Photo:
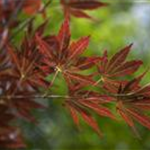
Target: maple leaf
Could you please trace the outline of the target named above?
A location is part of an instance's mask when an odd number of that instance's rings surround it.
[[[43,72],[38,68],[40,65],[40,56],[38,53],[34,39],[34,35],[32,28],[30,23],[28,29],[28,30],[23,40],[21,45],[18,49],[12,45],[6,45],[6,49],[2,49],[0,55],[0,91],[1,89],[0,98],[0,120],[4,120],[0,124],[0,148],[10,148],[14,149],[19,148],[24,148],[25,146],[22,137],[16,128],[11,126],[11,122],[19,118],[24,119],[29,122],[36,123],[37,121],[30,112],[34,109],[42,109],[46,107],[38,103],[34,99],[36,94],[37,94],[39,87],[47,87],[48,83],[44,80],[45,76]],[[46,23],[44,22],[41,26],[36,29],[37,34],[42,36]],[[31,36],[32,32],[33,35]]]
[[[115,78],[124,77],[130,75],[137,71],[142,64],[142,61],[140,60],[136,60],[126,61],[126,59],[128,55],[131,50],[132,44],[128,46],[124,48],[117,53],[113,56],[112,56],[109,61],[107,54],[107,51],[104,52],[103,58],[98,65],[98,72],[100,73],[102,81],[103,81],[104,85],[104,87],[111,90],[112,92],[113,86],[117,86],[117,87],[122,83],[127,81],[122,81]]]
[[[91,84],[95,81],[92,80],[90,76],[82,75],[80,72],[83,70],[91,68],[97,61],[100,61],[100,58],[96,57],[82,57],[81,55],[89,45],[89,36],[80,38],[78,41],[70,43],[70,37],[71,35],[69,27],[69,21],[67,17],[61,27],[57,36],[50,36],[43,38],[37,35],[36,38],[38,46],[39,44],[39,49],[40,53],[44,56],[43,59],[44,64],[45,62],[45,67],[43,68],[47,73],[48,74],[54,72],[55,72],[55,74],[59,73],[63,73],[62,74],[66,80],[67,81],[75,80],[86,83]]]
[[[78,126],[79,126],[79,114],[83,119],[83,120],[97,132],[100,136],[102,135],[100,131],[96,121],[93,117],[91,112],[95,112],[97,114],[101,117],[108,117],[112,119],[115,119],[115,117],[108,108],[107,108],[102,104],[106,104],[113,100],[112,99],[112,98],[108,96],[104,95],[100,95],[99,93],[90,91],[82,90],[85,85],[78,83],[77,83],[73,86],[69,87],[69,96],[68,100],[65,101],[65,105],[69,110],[73,119],[75,124]]]
[[[145,86],[141,87],[139,84],[145,73],[140,76],[132,80],[126,84],[124,85],[120,85],[119,90],[118,88],[117,105],[117,110],[122,117],[126,122],[133,130],[136,134],[137,132],[135,126],[135,121],[139,122],[141,124],[149,129],[150,129],[150,119],[147,115],[146,117],[145,111],[150,110],[150,86],[149,84]]]
[[[10,57],[11,65],[11,74],[12,78],[14,78],[18,84],[26,86],[29,86],[35,89],[36,90],[38,90],[38,86],[45,87],[45,89],[48,85],[48,82],[46,82],[44,74],[38,67],[38,64],[40,67],[40,59],[41,55],[38,52],[36,46],[32,40],[33,39],[28,40],[27,37],[25,37],[19,50],[11,45],[7,46],[8,53]]]
[[[65,16],[69,16],[71,15],[75,17],[82,18],[92,19],[91,15],[90,17],[86,12],[83,11],[88,10],[92,10],[97,9],[102,7],[107,6],[107,4],[103,2],[100,2],[96,0],[71,0],[70,1],[66,0],[61,0],[61,4],[63,7],[64,12]]]

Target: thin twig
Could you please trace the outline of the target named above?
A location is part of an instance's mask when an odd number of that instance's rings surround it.
[[[13,98],[19,99],[24,98],[58,98],[73,99],[85,99],[83,98],[87,99],[91,99],[89,100],[95,99],[95,97],[91,97],[81,96],[76,96],[62,95],[48,95],[42,94],[44,95],[32,95],[26,96],[22,95],[18,95],[4,96],[0,96],[0,99],[6,99],[10,98],[8,99]],[[131,95],[125,94],[113,94],[109,93],[111,94],[106,94],[106,96],[117,97],[124,97],[129,96]]]
[[[102,76],[100,79],[93,84],[92,83],[91,87],[95,87],[96,86],[102,81]],[[89,95],[92,90],[91,89],[87,92],[86,96],[90,96]]]
[[[43,95],[31,95],[27,96],[19,95],[13,95],[11,96],[0,96],[0,99],[11,99],[9,98],[16,99],[23,99],[30,98],[28,99],[37,98],[63,98],[67,99],[74,98],[78,98],[76,97],[72,97],[65,95],[45,95],[47,96]]]

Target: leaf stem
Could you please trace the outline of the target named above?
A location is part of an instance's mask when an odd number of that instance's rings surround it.
[[[95,87],[97,85],[102,81],[102,76],[100,79],[90,86]],[[91,91],[92,90],[89,90],[86,95],[86,96],[90,96],[89,95]]]
[[[50,83],[46,91],[43,96],[44,97],[46,97],[49,91],[49,88],[53,85],[55,81],[57,76],[58,76],[59,72],[59,70],[56,70],[56,71],[51,82]]]

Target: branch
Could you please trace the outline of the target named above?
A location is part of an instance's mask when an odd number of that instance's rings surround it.
[[[91,98],[93,97],[80,96],[76,96],[62,95],[48,95],[42,94],[44,95],[32,95],[26,96],[22,95],[18,95],[4,96],[0,96],[0,99],[8,99],[13,98],[17,99],[28,98],[32,98],[30,99],[35,98],[57,98],[72,99],[85,99],[83,98],[87,99],[91,99],[89,100],[95,99],[95,97]],[[109,96],[117,98],[117,97],[121,97],[130,96],[129,94],[106,94],[106,96]]]

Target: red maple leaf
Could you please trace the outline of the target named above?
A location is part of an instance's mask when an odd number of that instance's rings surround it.
[[[0,128],[0,148],[13,148],[11,149],[24,148],[25,146],[22,137],[18,128],[12,126],[12,121],[16,121],[19,118],[24,119],[29,122],[36,123],[36,119],[33,116],[31,112],[34,109],[42,109],[46,107],[36,102],[35,98],[39,91],[39,87],[46,87],[50,84],[45,81],[45,75],[40,68],[41,63],[40,60],[40,56],[37,50],[35,41],[34,40],[34,34],[32,26],[32,22],[29,26],[25,36],[20,47],[16,48],[15,46],[9,45],[6,46],[6,49],[2,49],[0,55],[0,91],[1,89],[0,96],[0,121],[1,119]],[[46,23],[45,21],[35,32],[42,37]]]
[[[47,74],[54,72],[56,73],[54,74],[61,73],[69,84],[74,80],[90,84],[93,84],[93,81],[90,76],[82,75],[80,71],[85,70],[91,68],[94,64],[95,62],[100,61],[100,58],[96,57],[83,57],[81,56],[89,44],[89,36],[80,38],[78,41],[70,43],[70,37],[71,35],[69,27],[69,20],[65,19],[64,23],[63,23],[59,32],[57,36],[51,36],[43,38],[37,35],[36,37],[37,43],[38,44],[40,48],[39,49],[40,52],[43,56],[43,61],[45,64],[44,70],[47,71]]]
[[[115,119],[114,115],[113,115],[109,109],[104,106],[104,104],[106,104],[113,100],[112,99],[112,98],[108,96],[99,94],[100,93],[89,91],[83,90],[84,85],[82,84],[77,83],[73,86],[69,87],[69,95],[68,100],[65,101],[65,105],[69,110],[74,121],[77,126],[79,126],[79,115],[81,116],[86,123],[90,126],[101,136],[101,133],[99,129],[98,125],[96,121],[93,117],[92,112],[94,112],[100,116],[103,117],[108,117],[112,119]]]
[[[11,45],[7,46],[9,57],[10,55],[11,67],[11,75],[14,80],[20,84],[17,86],[29,86],[37,90],[38,90],[38,86],[41,86],[46,88],[48,85],[48,84],[45,80],[45,76],[43,72],[40,70],[38,66],[40,66],[40,61],[41,55],[38,53],[37,48],[32,39],[28,40],[27,37],[25,37],[19,50]]]
[[[66,0],[61,0],[61,4],[62,4],[65,16],[71,16],[71,15],[75,17],[81,18],[85,18],[92,19],[92,17],[88,15],[85,11],[86,10],[92,10],[97,9],[102,7],[107,6],[107,4],[103,2],[100,2],[96,0],[71,0],[70,1]]]
[[[117,105],[117,110],[122,117],[131,128],[137,133],[135,127],[135,121],[139,122],[141,124],[149,129],[150,129],[150,118],[144,113],[148,110],[150,110],[150,85],[148,85],[141,87],[139,84],[139,83],[145,74],[145,73],[140,76],[132,80],[126,84],[125,85],[121,85],[119,89],[118,88]]]
[[[98,71],[101,76],[101,79],[104,84],[104,87],[110,90],[111,91],[113,91],[113,87],[118,87],[120,84],[121,83],[125,82],[126,84],[126,81],[123,81],[117,78],[128,76],[126,75],[131,75],[138,70],[141,65],[142,65],[142,61],[140,60],[136,60],[126,61],[126,59],[128,55],[131,50],[132,44],[128,46],[124,48],[117,53],[113,56],[112,56],[109,61],[107,54],[107,51],[104,52],[103,58],[98,65]]]

